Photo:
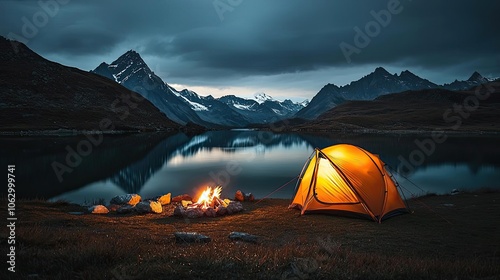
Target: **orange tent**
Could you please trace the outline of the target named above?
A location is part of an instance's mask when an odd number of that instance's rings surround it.
[[[340,144],[321,149],[316,149],[304,166],[298,181],[295,194],[290,208],[299,208],[302,214],[313,212],[334,213],[360,215],[374,220],[380,223],[382,220],[397,214],[408,212],[407,207],[398,193],[397,184],[385,168],[385,164],[381,161],[379,157],[359,147],[346,144]]]

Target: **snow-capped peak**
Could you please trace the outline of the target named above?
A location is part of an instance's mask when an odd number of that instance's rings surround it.
[[[260,93],[256,93],[254,96],[254,100],[261,104],[267,101],[276,101],[272,97],[262,92]]]

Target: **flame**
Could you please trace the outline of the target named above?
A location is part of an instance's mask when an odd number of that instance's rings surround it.
[[[220,201],[220,197],[222,189],[220,186],[219,186],[213,189],[211,187],[207,187],[202,193],[195,204],[200,205],[204,208],[213,207],[214,201]]]

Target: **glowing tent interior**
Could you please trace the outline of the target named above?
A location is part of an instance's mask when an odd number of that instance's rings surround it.
[[[379,157],[359,147],[346,144],[339,144],[315,151],[306,163],[299,177],[293,199],[290,208],[297,208],[301,210],[301,214],[317,212],[361,216],[380,222],[385,219],[395,215],[408,212],[408,209],[399,194],[397,184]]]

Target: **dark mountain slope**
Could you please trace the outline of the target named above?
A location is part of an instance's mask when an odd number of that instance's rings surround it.
[[[177,129],[179,125],[170,120],[152,104],[135,93],[106,78],[74,68],[67,67],[47,60],[32,51],[23,44],[18,43],[15,50],[10,41],[0,36],[0,102],[0,109],[1,113],[0,126],[0,131],[14,131],[25,130],[34,131],[63,129],[72,130],[120,130],[135,131],[140,130]]]

